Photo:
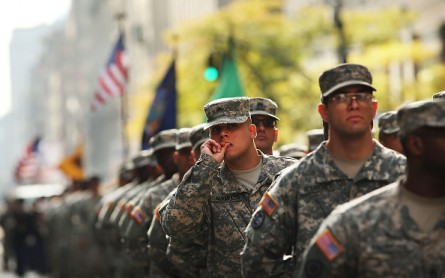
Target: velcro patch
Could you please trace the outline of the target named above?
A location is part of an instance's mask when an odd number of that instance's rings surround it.
[[[251,225],[253,229],[257,229],[262,226],[263,223],[265,218],[265,215],[263,210],[258,210],[254,215],[251,222]]]
[[[271,216],[278,207],[279,206],[277,201],[267,192],[266,192],[260,202],[260,204],[264,211],[270,216]]]
[[[343,247],[342,247],[332,234],[327,228],[317,239],[316,241],[316,245],[318,248],[326,258],[327,260],[331,261],[333,260],[344,251]]]
[[[138,207],[137,207],[132,211],[131,215],[132,217],[139,225],[143,223],[146,218],[146,216],[144,212]]]

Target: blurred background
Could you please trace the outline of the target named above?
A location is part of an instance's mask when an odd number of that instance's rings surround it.
[[[157,117],[158,109],[170,107],[161,100],[167,89],[175,93],[174,104],[168,114],[177,128],[194,126],[204,120],[203,105],[213,98],[227,96],[231,94],[272,98],[278,104],[279,128],[280,132],[277,146],[294,142],[306,144],[305,131],[322,127],[316,107],[319,100],[318,77],[324,70],[344,61],[365,64],[373,73],[380,113],[394,109],[407,102],[428,98],[445,88],[445,2],[441,0],[396,0],[392,1],[368,0],[153,0],[72,0],[51,2],[39,6],[48,11],[64,1],[59,14],[53,21],[13,29],[7,38],[8,55],[2,62],[9,72],[0,79],[7,85],[1,93],[0,140],[2,151],[0,162],[0,188],[6,190],[20,184],[63,184],[97,174],[105,184],[115,179],[120,165],[146,146],[142,144],[162,123]],[[14,1],[23,5],[13,13],[3,12],[9,19],[40,11],[26,6],[26,1]],[[155,121],[147,124],[147,118]]]

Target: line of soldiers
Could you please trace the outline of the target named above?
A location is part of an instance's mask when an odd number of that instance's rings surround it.
[[[395,111],[382,114],[378,119],[379,140],[374,139],[372,129],[378,106],[371,74],[365,66],[357,64],[341,64],[322,73],[319,79],[321,101],[317,108],[323,123],[323,128],[307,132],[309,139],[318,138],[318,142],[308,144],[308,148],[293,144],[281,148],[275,155],[272,147],[278,138],[276,103],[270,99],[241,97],[214,100],[203,106],[208,122],[193,127],[162,131],[150,139],[151,150],[141,151],[136,157],[122,165],[121,186],[103,196],[94,210],[94,234],[99,246],[99,259],[103,264],[93,276],[79,273],[55,277],[334,277],[441,277],[445,275],[445,190],[443,186],[445,179],[445,104],[443,93],[435,94],[434,99],[408,104]],[[81,265],[86,266],[86,255]]]

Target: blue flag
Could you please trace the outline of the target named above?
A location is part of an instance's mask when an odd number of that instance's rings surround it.
[[[141,145],[142,150],[150,148],[148,142],[151,137],[161,131],[169,129],[176,128],[176,112],[177,108],[176,99],[177,95],[176,84],[175,61],[173,60],[166,74],[156,90],[156,94],[148,113],[144,127]]]

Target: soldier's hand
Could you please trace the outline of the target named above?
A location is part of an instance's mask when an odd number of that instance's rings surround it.
[[[221,163],[222,162],[224,158],[225,152],[228,146],[228,144],[222,143],[221,144],[211,139],[208,140],[202,144],[201,149],[201,153],[203,153],[209,155],[217,161],[217,163]]]

